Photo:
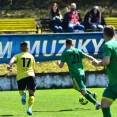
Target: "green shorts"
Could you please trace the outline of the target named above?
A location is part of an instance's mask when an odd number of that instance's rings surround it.
[[[86,82],[85,75],[81,76],[72,78],[74,84],[78,91],[80,91],[86,89],[85,82]]]
[[[103,98],[108,100],[112,102],[116,100],[117,96],[117,84],[116,84],[112,86],[110,86],[108,85],[104,91],[102,97]]]

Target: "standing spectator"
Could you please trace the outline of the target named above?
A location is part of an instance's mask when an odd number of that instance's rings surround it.
[[[76,4],[74,3],[72,3],[70,7],[70,11],[66,13],[65,13],[63,21],[63,27],[68,29],[68,32],[74,32],[72,31],[77,30],[84,31],[84,26],[79,23],[83,21],[82,20],[80,16],[80,13],[76,11]]]
[[[92,28],[92,32],[95,32],[97,28],[101,31],[103,31],[103,26],[100,24],[102,23],[101,18],[101,14],[100,10],[98,6],[94,6],[92,10],[91,10],[88,18],[88,22],[90,25],[91,30]]]
[[[61,32],[62,32],[63,28],[62,30],[62,20],[61,22],[62,16],[59,11],[58,5],[55,3],[54,3],[51,8],[51,10],[49,14],[49,17],[51,21],[50,26],[50,27],[53,31],[54,33]]]

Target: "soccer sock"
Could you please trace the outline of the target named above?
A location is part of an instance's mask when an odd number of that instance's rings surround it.
[[[90,94],[86,93],[84,96],[87,100],[94,104],[98,103],[97,102]]]
[[[103,116],[104,117],[112,117],[112,116],[111,112],[110,107],[105,107],[107,108],[102,108]]]
[[[34,96],[29,96],[28,104],[29,108],[33,108],[32,107],[34,103]]]
[[[91,95],[92,97],[96,99],[97,95],[94,93],[86,89],[87,93]]]
[[[88,94],[92,94],[92,92],[86,89],[86,90]]]

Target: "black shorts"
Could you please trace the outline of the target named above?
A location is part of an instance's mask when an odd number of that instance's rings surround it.
[[[30,77],[27,77],[17,81],[18,86],[18,90],[25,90],[26,88],[31,90],[35,91],[36,87],[35,78],[32,76],[28,76]]]

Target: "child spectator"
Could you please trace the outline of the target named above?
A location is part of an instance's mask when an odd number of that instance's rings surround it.
[[[62,30],[62,20],[61,22],[62,16],[59,11],[58,5],[55,3],[54,3],[51,8],[51,10],[49,14],[49,17],[51,21],[50,26],[50,27],[53,31],[54,33],[61,32],[62,32],[63,28]]]

